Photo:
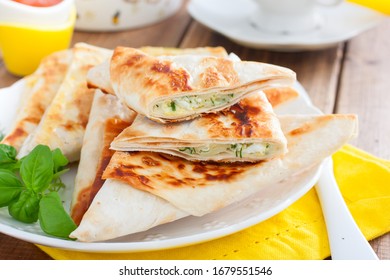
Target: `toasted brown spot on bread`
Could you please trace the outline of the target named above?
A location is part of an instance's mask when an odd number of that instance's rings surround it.
[[[92,184],[81,191],[77,197],[76,202],[72,208],[71,216],[75,223],[79,224],[84,214],[88,209],[92,202],[94,198],[103,185],[106,180],[101,177],[108,164],[114,152],[113,150],[109,149],[111,143],[114,138],[125,128],[130,125],[130,123],[121,119],[116,118],[112,118],[107,120],[105,125],[103,145],[102,153],[99,159],[98,167],[95,178]]]
[[[308,133],[314,130],[318,129],[318,127],[323,126],[327,124],[329,119],[334,117],[330,116],[322,116],[318,118],[317,118],[313,121],[306,123],[300,127],[293,130],[289,132],[289,135],[294,136],[298,136],[303,134]]]
[[[209,181],[218,182],[228,182],[235,179],[248,169],[248,165],[256,165],[253,163],[245,163],[241,162],[235,163],[197,162],[188,161],[182,158],[149,152],[116,152],[112,158],[103,175],[104,178],[109,178],[125,182],[131,186],[142,190],[151,189],[157,190],[172,187],[172,188],[201,187],[207,185]],[[142,162],[145,157],[151,158],[154,161],[160,162],[158,166],[150,166]],[[259,166],[263,163],[255,163]]]
[[[18,127],[10,134],[5,137],[1,142],[1,143],[8,144],[12,145],[12,143],[17,142],[18,139],[26,137],[27,133],[28,134],[23,128],[19,127]]]
[[[288,101],[298,97],[299,95],[294,89],[287,87],[283,87],[285,88],[272,88],[264,90],[264,92],[267,98],[273,107],[276,107]]]
[[[200,74],[200,82],[201,80],[200,86],[204,88],[220,87],[225,86],[233,86],[237,84],[239,80],[237,73],[234,68],[233,62],[228,60],[214,57],[207,57],[202,60],[200,64],[207,65],[205,71]]]

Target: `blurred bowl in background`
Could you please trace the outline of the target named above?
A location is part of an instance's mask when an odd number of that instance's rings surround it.
[[[171,16],[179,10],[183,2],[182,0],[113,0],[109,1],[105,0],[75,0],[77,12],[76,30],[93,31],[117,31],[121,30],[141,27],[161,21]]]
[[[52,6],[44,7],[39,7],[8,0],[0,0],[0,23],[8,23],[28,25],[51,26],[64,23],[68,21],[69,16],[74,8],[74,0],[64,0]],[[29,1],[32,3],[34,1]]]

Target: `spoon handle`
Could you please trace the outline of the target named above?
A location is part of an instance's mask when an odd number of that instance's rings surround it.
[[[327,229],[332,258],[334,260],[378,260],[378,258],[374,251],[356,224],[345,203],[340,192],[333,173],[333,163],[331,158],[328,158],[323,168],[322,173],[316,186],[316,190],[321,204]]]

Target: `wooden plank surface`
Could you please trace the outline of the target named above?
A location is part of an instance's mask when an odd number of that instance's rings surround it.
[[[289,53],[268,51],[245,48],[214,32],[192,20],[183,7],[179,13],[167,20],[158,24],[135,30],[110,33],[98,33],[74,32],[73,43],[82,41],[103,47],[112,48],[118,45],[137,47],[146,45],[175,47],[223,46],[230,52],[234,52],[243,59],[267,62],[289,67],[297,72],[298,79],[308,92],[314,104],[325,112],[355,113],[359,114],[361,131],[369,131],[369,133],[362,133],[355,142],[356,145],[380,157],[390,159],[390,131],[388,123],[390,116],[390,107],[388,95],[390,91],[390,84],[388,76],[390,69],[390,20],[386,20],[383,24],[358,36],[347,43],[325,50],[309,52]],[[0,234],[0,259],[51,259],[32,244]],[[380,259],[390,259],[390,233],[371,242]],[[6,87],[20,79],[7,73],[0,58],[0,87]]]
[[[358,114],[361,134],[352,143],[361,148],[377,156],[390,160],[390,126],[389,122],[390,118],[390,18],[373,29],[354,38],[347,44],[345,58],[341,75],[337,103],[335,107],[337,112],[354,113]]]

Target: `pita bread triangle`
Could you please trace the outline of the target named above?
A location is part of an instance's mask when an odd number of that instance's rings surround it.
[[[79,160],[83,138],[89,115],[92,103],[94,90],[87,88],[86,80],[86,76],[89,69],[107,60],[111,54],[109,50],[82,43],[77,43],[72,49],[72,59],[67,72],[56,94],[40,120],[39,124],[24,142],[19,152],[18,157],[20,158],[28,154],[36,145],[41,144],[48,145],[51,149],[60,148],[65,156],[72,162]]]
[[[13,146],[18,152],[25,140],[34,130],[38,125],[47,107],[49,106],[57,92],[64,78],[72,58],[72,52],[68,50],[62,50],[54,53],[44,58],[36,71],[32,74],[24,78],[26,82],[24,91],[22,94],[21,100],[15,120],[11,129],[4,138],[1,143]]]
[[[109,63],[107,62],[90,72],[88,82],[90,86],[100,86],[103,92],[114,92],[122,102],[135,111],[155,121],[163,123],[174,122],[192,119],[206,113],[219,111],[229,107],[248,95],[255,91],[273,87],[291,86],[296,77],[295,73],[287,68],[259,62],[239,61],[230,58],[189,54],[181,55],[155,57],[137,49],[121,47],[117,47]],[[101,83],[102,77],[106,77],[106,81]],[[109,83],[107,77],[111,77]]]

